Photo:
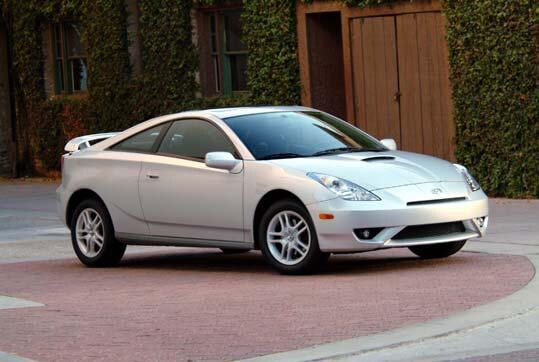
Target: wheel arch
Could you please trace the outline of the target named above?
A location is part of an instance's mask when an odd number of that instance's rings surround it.
[[[78,204],[84,200],[91,199],[91,198],[96,199],[102,203],[106,208],[106,205],[102,198],[94,191],[90,189],[84,188],[76,191],[71,195],[67,204],[65,216],[66,225],[71,229],[71,220],[74,212]]]
[[[295,194],[287,190],[283,189],[275,189],[266,193],[259,201],[256,207],[254,214],[252,227],[254,246],[255,249],[260,249],[259,245],[258,234],[260,223],[262,216],[267,209],[269,207],[274,203],[281,200],[286,199],[291,199],[299,203],[306,208],[304,202]]]

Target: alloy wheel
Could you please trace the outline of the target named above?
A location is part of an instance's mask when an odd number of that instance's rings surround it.
[[[311,237],[309,227],[305,219],[296,212],[286,210],[278,213],[273,216],[268,225],[266,236],[269,251],[275,260],[285,265],[295,265],[301,262],[307,255],[311,246]]]
[[[76,240],[79,248],[83,255],[89,258],[93,258],[99,254],[103,247],[104,241],[104,228],[102,219],[98,212],[91,208],[86,208],[78,216],[76,224]]]

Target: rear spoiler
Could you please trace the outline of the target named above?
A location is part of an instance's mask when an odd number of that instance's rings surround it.
[[[103,133],[83,136],[75,138],[69,141],[65,146],[64,150],[67,152],[75,152],[89,147],[104,140],[113,137],[121,132],[111,132],[109,133]]]

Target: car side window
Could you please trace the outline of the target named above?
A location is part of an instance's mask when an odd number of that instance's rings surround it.
[[[121,151],[148,152],[153,152],[157,141],[158,141],[159,137],[166,127],[167,125],[166,123],[151,128],[147,130],[141,132],[111,147],[111,149]]]
[[[158,150],[159,153],[175,155],[182,157],[204,160],[206,153],[220,151],[235,154],[235,149],[225,134],[209,122],[195,119],[191,120],[180,120],[173,123],[167,132]]]

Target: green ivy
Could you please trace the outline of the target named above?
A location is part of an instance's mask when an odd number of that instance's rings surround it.
[[[14,91],[16,99],[16,110],[18,122],[16,128],[18,143],[25,146],[18,148],[17,163],[16,167],[19,172],[25,174],[33,170],[35,156],[38,152],[33,141],[32,132],[39,123],[40,106],[45,94],[42,79],[42,60],[41,47],[42,41],[39,23],[39,4],[35,1],[15,2],[11,0],[4,0],[2,11],[8,31],[9,42],[12,46],[13,70],[16,75],[13,80]]]
[[[190,12],[192,5],[189,1],[167,0],[156,1],[152,0],[141,0],[139,4],[141,14],[140,21],[140,31],[142,43],[142,52],[144,68],[143,91],[146,96],[143,113],[147,116],[165,113],[175,109],[182,108],[188,102],[195,98],[195,92],[198,86],[195,79],[195,74],[198,64],[198,54],[192,42],[192,32]]]
[[[245,40],[248,51],[248,85],[253,101],[258,104],[300,104],[300,97],[299,67],[296,54],[296,26],[295,1],[267,0],[261,0],[255,1],[245,0],[243,16]]]
[[[89,113],[85,115],[85,120],[90,126],[90,130],[96,132],[101,131],[123,129],[128,125],[127,116],[130,111],[127,100],[130,99],[130,84],[131,72],[129,60],[128,46],[126,29],[127,25],[127,17],[124,0],[83,0],[82,12],[79,16],[82,22],[84,31],[82,40],[87,49],[88,67],[88,83],[89,101],[92,106],[88,109]]]
[[[539,70],[538,65],[539,13],[538,2],[531,0],[475,0],[471,1],[445,0],[444,9],[448,24],[447,34],[456,126],[457,157],[459,161],[469,167],[489,194],[493,196],[526,197],[539,197]]]
[[[37,159],[43,171],[54,170],[59,170],[60,166],[60,159],[59,155],[63,154],[64,147],[68,140],[89,132],[89,126],[82,121],[87,115],[89,111],[88,106],[88,101],[84,99],[79,100],[75,99],[59,99],[45,101],[41,104],[39,126],[35,128],[35,146],[39,152],[39,156]]]

